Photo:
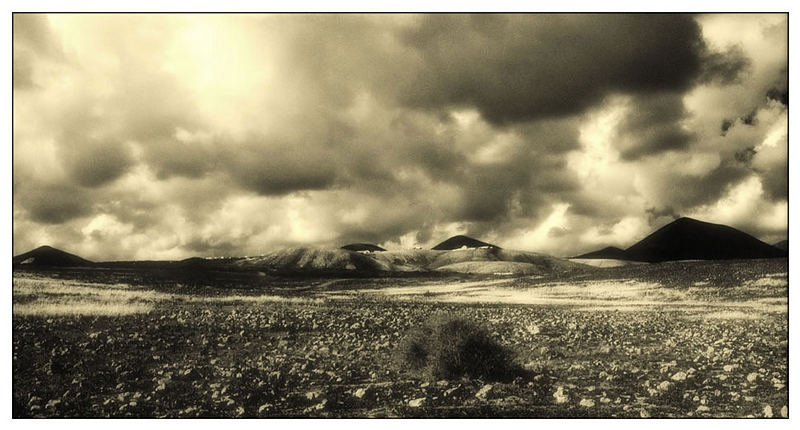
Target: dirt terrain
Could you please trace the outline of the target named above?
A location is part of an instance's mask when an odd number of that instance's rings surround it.
[[[684,262],[619,266],[558,275],[510,276],[449,274],[372,278],[284,278],[244,274],[191,276],[186,274],[101,270],[15,271],[14,276],[13,361],[13,416],[18,417],[436,417],[780,417],[788,415],[788,261],[784,259],[717,262]],[[394,350],[407,332],[435,315],[459,316],[481,323],[501,343],[510,348],[527,375],[504,383],[477,379],[429,380],[409,372],[394,361]]]

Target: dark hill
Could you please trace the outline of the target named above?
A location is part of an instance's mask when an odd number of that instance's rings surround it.
[[[353,251],[387,251],[383,248],[373,244],[363,243],[355,243],[342,246],[341,249]]]
[[[42,246],[35,249],[13,257],[13,267],[39,267],[43,266],[60,267],[68,267],[89,266],[95,264],[90,261],[73,254],[48,246]]]
[[[659,229],[626,250],[629,260],[653,262],[696,259],[709,260],[770,258],[787,256],[785,252],[759,240],[748,234],[728,226],[709,223],[685,217],[676,220]]]
[[[773,245],[773,246],[784,251],[788,252],[789,248],[789,245],[788,240],[783,240],[774,244]]]
[[[470,248],[476,248],[487,247],[497,249],[501,249],[498,246],[483,242],[482,241],[461,235],[456,235],[440,243],[432,248],[434,250],[455,250],[463,247]]]
[[[585,259],[607,259],[626,260],[630,259],[626,250],[621,249],[613,246],[609,246],[600,250],[591,252],[574,257],[578,259],[582,258]]]

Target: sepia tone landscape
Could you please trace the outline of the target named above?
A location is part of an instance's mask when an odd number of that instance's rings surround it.
[[[458,418],[789,418],[788,68],[788,14],[472,14],[412,15],[14,14],[14,235],[12,269],[12,417],[17,418]]]
[[[530,252],[510,251],[463,236],[452,237],[430,250],[386,251],[369,244],[346,245],[342,249],[292,248],[257,257],[150,262],[95,263],[47,246],[15,257],[14,296],[14,416],[243,417],[788,417],[788,263],[785,252],[735,230],[681,218],[634,245],[670,252],[764,253],[747,260],[685,260],[654,263],[591,257],[560,259]],[[659,232],[688,229],[697,239],[683,239],[682,248],[665,246]],[[719,243],[747,243],[748,248],[721,248],[701,240],[705,234],[718,234]]]

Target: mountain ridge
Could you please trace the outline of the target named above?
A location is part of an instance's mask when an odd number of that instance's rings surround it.
[[[95,263],[74,254],[46,245],[44,245],[19,255],[12,257],[12,267],[32,266],[37,267],[41,266],[60,267],[77,267],[94,265]]]
[[[372,244],[368,243],[353,243],[342,246],[340,249],[361,252],[365,251],[376,252],[382,252],[387,250],[377,245]]]
[[[432,248],[432,250],[454,250],[464,248],[480,248],[484,247],[502,249],[498,246],[494,245],[463,235],[455,235],[441,242]]]
[[[576,258],[605,258],[656,263],[655,262],[683,260],[715,260],[773,258],[785,257],[787,253],[742,231],[726,225],[706,222],[687,217],[681,217],[661,227],[626,249],[610,247],[584,254]]]

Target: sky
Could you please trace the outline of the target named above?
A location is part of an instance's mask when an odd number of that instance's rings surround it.
[[[49,244],[93,260],[148,259],[256,255],[288,246],[339,246],[353,242],[377,243],[388,249],[428,247],[458,233],[510,248],[568,257],[607,246],[627,247],[680,215],[730,225],[771,243],[788,238],[788,27],[786,15],[485,14],[473,15],[201,15],[14,14],[13,21],[13,254]]]

